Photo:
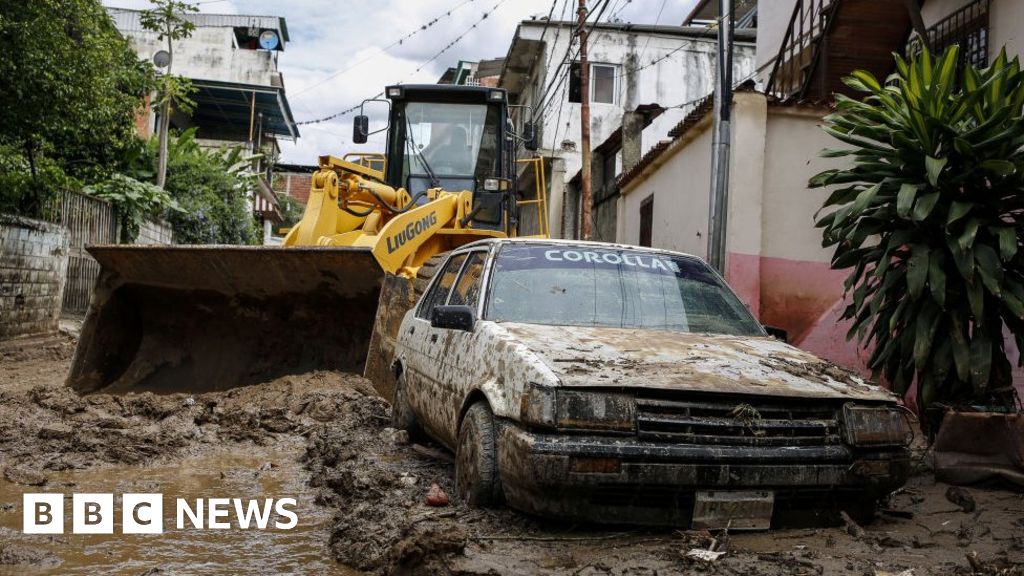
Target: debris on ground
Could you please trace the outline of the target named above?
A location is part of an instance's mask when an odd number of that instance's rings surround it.
[[[947,487],[926,474],[913,477],[907,487],[893,494],[872,522],[856,522],[848,515],[846,525],[762,532],[631,530],[582,526],[540,520],[505,509],[470,510],[455,496],[454,465],[450,452],[432,443],[411,444],[408,435],[390,427],[390,408],[360,376],[326,371],[283,377],[264,384],[205,394],[147,394],[77,396],[62,385],[75,344],[69,337],[0,349],[0,472],[11,493],[35,490],[72,471],[110,467],[143,471],[158,465],[173,465],[196,453],[228,445],[246,450],[291,439],[289,445],[307,446],[300,460],[319,507],[334,514],[323,534],[328,553],[338,562],[368,574],[541,574],[550,576],[694,573],[777,576],[803,574],[930,576],[950,575],[1024,576],[1024,498],[1016,493],[973,487],[968,494],[976,507],[970,517],[946,502]],[[11,532],[0,530],[0,566],[17,566],[15,573],[56,567],[60,560],[32,541],[5,542]],[[297,462],[274,454],[254,461],[252,474],[279,474]],[[447,507],[431,507],[425,498],[433,485],[450,497]],[[6,501],[0,503],[0,516],[21,514]],[[241,471],[224,469],[227,482]]]
[[[428,506],[437,507],[447,506],[449,503],[449,498],[447,494],[437,483],[431,485],[426,497],[426,502]]]
[[[946,499],[952,503],[960,507],[963,512],[968,513],[974,512],[976,508],[976,502],[967,490],[958,486],[951,486],[946,489],[945,495]]]

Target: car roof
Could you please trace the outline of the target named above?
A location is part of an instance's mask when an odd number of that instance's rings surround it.
[[[533,237],[529,238],[488,238],[472,242],[457,249],[459,250],[506,244],[526,244],[572,246],[583,248],[617,249],[669,255],[697,260],[706,263],[702,258],[691,254],[658,248],[607,242],[540,238]]]

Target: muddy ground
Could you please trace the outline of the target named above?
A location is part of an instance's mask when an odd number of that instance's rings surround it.
[[[932,482],[923,457],[922,472],[888,502],[888,510],[862,529],[843,527],[732,534],[583,527],[536,520],[508,510],[469,510],[456,502],[440,507],[428,507],[424,499],[433,483],[454,494],[451,458],[438,447],[410,443],[406,435],[388,428],[389,408],[361,377],[321,371],[221,393],[79,397],[62,387],[75,341],[66,337],[0,343],[0,574],[91,573],[104,568],[130,574],[188,574],[191,563],[202,559],[205,573],[538,574],[846,574],[855,575],[1024,574],[1024,494],[968,488],[977,508],[969,514],[946,498],[947,486]],[[216,538],[209,532],[170,532],[143,541],[21,535],[20,493],[32,491],[69,492],[87,490],[113,492],[150,491],[209,497],[219,489],[299,497],[302,529],[291,535],[250,535],[238,529]],[[714,562],[687,557],[689,550],[713,546],[728,552]]]

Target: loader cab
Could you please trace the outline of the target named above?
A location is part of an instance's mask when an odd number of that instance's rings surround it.
[[[391,104],[387,151],[386,181],[390,186],[405,188],[418,204],[426,203],[425,190],[436,187],[451,191],[469,190],[473,192],[472,227],[507,232],[514,224],[515,214],[510,214],[507,207],[515,205],[505,199],[514,189],[514,146],[508,133],[507,96],[503,89],[474,86],[440,85],[401,85],[387,87],[385,92]]]

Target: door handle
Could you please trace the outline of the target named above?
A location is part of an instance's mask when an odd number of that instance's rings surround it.
[[[430,342],[432,343],[436,343],[437,341],[437,334],[432,334],[430,338]]]
[[[415,332],[415,326],[411,326],[408,331],[409,334],[414,334]]]

